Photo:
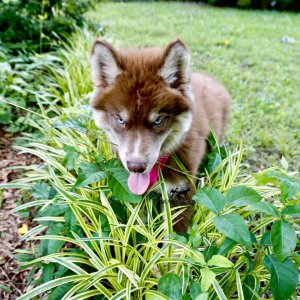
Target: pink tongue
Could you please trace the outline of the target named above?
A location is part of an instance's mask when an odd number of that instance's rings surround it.
[[[141,195],[146,192],[149,186],[150,182],[150,173],[143,174],[139,173],[130,173],[128,179],[128,186],[130,191],[135,194],[140,195]]]

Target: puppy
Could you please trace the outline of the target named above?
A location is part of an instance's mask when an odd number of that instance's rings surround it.
[[[184,43],[179,39],[172,42],[164,49],[154,48],[117,50],[104,40],[97,40],[94,44],[91,56],[92,79],[94,88],[91,98],[91,105],[96,125],[105,132],[109,140],[117,146],[117,150],[120,160],[129,173],[128,186],[132,193],[143,194],[153,185],[158,178],[158,163],[161,166],[169,193],[171,206],[190,205],[177,221],[173,229],[178,232],[185,231],[192,215],[192,197],[194,193],[193,185],[182,173],[175,171],[178,167],[172,157],[172,153],[177,155],[191,176],[195,176],[199,166],[207,150],[207,138],[210,133],[210,126],[213,127],[219,139],[223,139],[230,112],[231,100],[230,96],[226,89],[213,78],[197,73],[190,73],[189,65],[190,59],[189,53]]]

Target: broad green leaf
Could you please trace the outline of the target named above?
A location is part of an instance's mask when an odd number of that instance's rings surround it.
[[[49,197],[49,186],[45,183],[38,183],[36,184],[35,184],[32,190],[32,196],[37,199],[48,199]]]
[[[265,232],[262,237],[260,243],[261,245],[265,245],[270,246],[272,245],[271,240],[271,234],[268,230],[268,232]]]
[[[35,257],[31,254],[19,253],[15,255],[14,254],[15,259],[19,261],[20,262],[29,262],[35,259]]]
[[[204,256],[205,256],[205,260],[207,261],[211,259],[213,255],[217,255],[219,251],[219,247],[218,246],[214,244],[211,244],[205,248],[203,252]]]
[[[205,187],[197,191],[196,193],[193,197],[193,200],[203,205],[216,214],[220,213],[224,207],[225,205],[225,199],[224,197],[217,189],[208,187]]]
[[[291,215],[299,217],[300,215],[300,205],[289,205],[285,207],[284,208],[281,213],[284,215]]]
[[[184,235],[180,235],[174,232],[175,233],[171,233],[169,237],[169,238],[180,242],[184,244],[187,244],[188,240]]]
[[[281,200],[284,201],[288,199],[297,199],[300,193],[300,183],[291,180],[285,179],[287,180],[283,180],[280,186],[281,194]]]
[[[76,284],[73,283],[66,283],[68,284],[64,284],[60,286],[59,286],[52,290],[49,296],[47,296],[47,300],[61,300],[66,293]]]
[[[297,238],[294,228],[286,221],[284,220],[278,220],[272,225],[271,234],[271,240],[274,251],[276,254],[277,258],[281,261],[283,261],[287,256],[293,252],[296,246]]]
[[[139,203],[142,199],[142,197],[138,195],[133,194],[129,191],[127,182],[128,178],[128,173],[124,170],[120,170],[118,171],[114,171],[109,177],[108,183],[109,187],[113,193],[117,198],[126,202],[135,203]]]
[[[53,279],[55,267],[55,263],[49,263],[45,265],[44,264],[42,276],[43,280],[43,282],[47,282]]]
[[[42,255],[46,255],[55,253],[64,245],[65,241],[59,240],[50,239],[48,240],[46,239],[41,242],[40,250]],[[65,229],[65,228],[64,224],[60,223],[56,223],[48,229],[46,233],[45,238],[47,238],[47,235],[64,235],[63,232]]]
[[[279,183],[285,179],[289,179],[290,181],[290,177],[287,174],[282,171],[278,169],[268,169],[256,174],[253,174],[253,176],[256,180],[256,185],[264,185],[268,183],[271,183],[278,187]]]
[[[253,300],[260,299],[254,294],[258,294],[260,286],[259,281],[251,274],[246,274],[246,276],[243,282],[242,287],[245,300]]]
[[[252,243],[250,233],[242,217],[239,215],[235,213],[230,213],[232,214],[227,214],[219,216],[214,217],[214,222],[217,229],[222,233],[233,240],[243,245],[248,249],[251,250],[252,248]]]
[[[242,186],[238,186],[231,188],[226,195],[226,202],[231,205],[239,207],[242,206],[246,206],[255,204],[261,201],[262,197],[254,190],[248,187]]]
[[[207,268],[201,268],[200,273],[201,271],[201,290],[205,292],[209,289],[215,279],[216,276],[214,272]]]
[[[66,152],[66,154],[62,162],[63,166],[65,166],[68,171],[73,170],[76,165],[76,160],[78,159],[79,155],[79,154],[75,148],[71,146],[66,146],[62,149]]]
[[[71,208],[66,204],[57,202],[49,205],[44,209],[40,209],[37,214],[37,217],[54,216],[58,216],[64,213]]]
[[[101,170],[100,166],[97,164],[90,162],[84,162],[86,163],[81,163],[79,166],[78,177],[76,182],[73,188],[77,188],[85,186],[92,183],[100,181],[106,178],[107,176],[105,172]]]
[[[158,284],[158,291],[169,297],[170,299],[174,300],[181,299],[182,293],[182,282],[181,278],[177,275],[172,273],[168,273],[159,279]]]
[[[282,262],[278,261],[275,255],[267,255],[264,260],[264,266],[267,268],[271,275],[271,279],[270,284],[271,290],[274,296],[274,300],[287,300],[293,293],[298,284],[298,271],[296,266],[288,259]]]
[[[208,266],[215,266],[225,268],[231,268],[235,265],[232,262],[225,257],[221,255],[213,255],[212,257],[207,263]]]
[[[269,202],[259,202],[255,204],[250,206],[247,208],[245,209],[252,211],[252,210],[255,211],[262,212],[268,215],[274,216],[275,217],[279,217],[280,215],[278,210],[276,207],[276,206]]]
[[[190,298],[191,296],[192,300],[196,300],[198,296],[200,296],[202,292],[200,283],[198,282],[192,282],[192,284],[190,286]]]
[[[223,242],[218,252],[219,255],[226,255],[237,243],[237,242],[233,240],[228,237],[226,237]]]

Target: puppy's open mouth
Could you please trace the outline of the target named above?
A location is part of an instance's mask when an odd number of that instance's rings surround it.
[[[146,192],[150,185],[150,173],[152,172],[146,173],[133,173],[131,172],[128,179],[128,186],[130,191],[135,194],[141,195]]]
[[[128,186],[130,191],[134,194],[140,195],[144,194],[147,190],[155,184],[159,177],[158,170],[159,166],[162,172],[164,168],[164,167],[168,162],[170,158],[170,155],[163,155],[165,156],[161,156],[152,168],[149,173],[138,173],[130,172],[128,179]]]

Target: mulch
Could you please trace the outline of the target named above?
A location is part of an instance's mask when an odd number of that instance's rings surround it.
[[[30,230],[32,223],[31,218],[22,219],[16,214],[11,211],[16,207],[18,202],[21,202],[22,192],[18,190],[5,189],[0,191],[0,299],[7,300],[17,299],[20,295],[24,294],[27,287],[27,278],[29,270],[18,270],[19,264],[14,257],[15,253],[15,250],[20,249],[30,248],[30,242],[22,240],[22,236],[19,232],[19,229],[25,224],[27,224]],[[38,158],[28,154],[19,154],[12,148],[16,135],[4,132],[0,127],[0,184],[7,183],[17,178],[21,175],[21,170],[10,170],[9,167],[16,166],[23,166],[41,162]]]

